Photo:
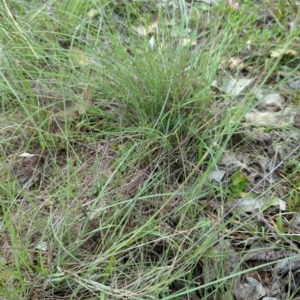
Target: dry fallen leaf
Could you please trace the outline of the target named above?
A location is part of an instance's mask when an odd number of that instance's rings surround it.
[[[237,80],[230,77],[226,77],[228,78],[224,78],[222,85],[220,88],[220,90],[224,92],[233,96],[237,96],[241,93],[243,92],[253,83],[254,79],[248,79],[244,78]]]
[[[239,212],[251,212],[255,213],[257,211],[263,210],[271,206],[278,206],[282,212],[286,210],[286,202],[276,197],[270,199],[266,197],[264,198],[258,199],[248,198],[244,198],[240,199],[235,202],[235,210]],[[230,204],[233,205],[233,203]]]
[[[258,127],[258,128],[254,130],[250,128],[247,126],[244,127],[244,130],[245,138],[246,136],[249,140],[253,140],[265,143],[270,143],[272,138],[272,133],[266,132],[267,131],[263,128]]]
[[[251,277],[246,277],[247,282],[243,283],[238,283],[236,287],[234,289],[233,294],[235,295],[235,299],[240,300],[249,299],[254,300],[258,300],[260,299],[267,294],[266,290],[260,282],[259,282],[255,279]]]
[[[236,68],[240,70],[244,68],[245,66],[242,60],[243,59],[237,58],[232,57],[229,61],[229,69],[231,70],[236,69]]]
[[[294,50],[290,49],[285,49],[287,50],[282,49],[278,49],[276,50],[270,51],[270,57],[275,58],[277,58],[281,56],[282,55],[286,55],[297,56],[298,54],[298,52]]]
[[[296,80],[288,81],[288,85],[292,88],[295,89],[299,89],[300,87],[300,79]]]
[[[226,172],[221,170],[213,170],[210,174],[208,178],[210,182],[222,182],[223,177],[225,176]]]
[[[289,125],[293,123],[293,119],[292,117],[283,115],[281,112],[273,113],[275,112],[268,112],[252,111],[245,115],[245,119],[246,125],[257,126],[267,126],[265,127],[272,126],[281,127]]]
[[[134,32],[135,32],[140,35],[143,36],[145,36],[150,33],[155,32],[156,32],[156,31],[158,27],[158,22],[157,20],[155,21],[148,26],[143,26],[133,27]]]
[[[73,121],[77,120],[80,116],[86,113],[90,106],[91,94],[92,86],[90,85],[89,84],[83,94],[82,99],[75,101],[74,105],[67,107],[66,109],[55,114],[54,115],[55,118],[60,121],[64,121],[65,119],[69,121]]]
[[[89,64],[90,62],[90,60],[81,49],[76,47],[72,47],[70,50],[70,55],[71,59],[81,66],[83,67]]]
[[[183,39],[179,42],[180,46],[193,46],[197,45],[197,41],[196,40],[192,40],[188,38],[185,38]]]
[[[288,259],[285,261],[281,261],[277,263],[274,269],[277,274],[281,275],[294,270],[297,269],[299,269],[300,258],[299,256],[297,257],[293,257],[292,259]]]
[[[262,90],[259,90],[257,93],[256,97],[261,103],[259,104],[259,108],[267,111],[272,112],[281,111],[283,107],[283,104],[284,100],[282,96],[281,95],[277,93],[273,93],[267,94],[268,93]]]
[[[279,245],[278,246],[266,243],[260,242],[256,243],[253,243],[250,248],[248,253],[243,258],[247,261],[266,261],[264,262],[271,261],[275,261],[282,258],[286,257],[288,253],[288,251],[283,247]]]

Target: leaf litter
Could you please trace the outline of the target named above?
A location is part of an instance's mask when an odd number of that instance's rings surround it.
[[[287,192],[291,187],[291,182],[282,180],[288,176],[291,167],[287,163],[293,159],[297,162],[299,158],[298,154],[300,134],[297,128],[298,106],[288,102],[278,89],[272,87],[258,88],[259,80],[250,74],[253,69],[243,60],[231,57],[226,71],[224,65],[220,66],[218,77],[211,85],[212,89],[218,89],[224,96],[224,103],[229,99],[232,106],[243,106],[245,94],[251,93],[256,100],[255,108],[244,107],[247,112],[242,120],[240,134],[232,138],[231,148],[226,149],[216,169],[209,174],[209,181],[219,183],[227,192],[229,201],[224,205],[220,202],[211,202],[208,206],[212,213],[210,217],[217,226],[220,218],[231,218],[231,222],[241,224],[239,232],[232,232],[230,236],[220,238],[212,248],[212,254],[207,256],[211,269],[208,275],[210,282],[219,277],[218,272],[223,268],[225,277],[236,271],[244,271],[238,280],[228,280],[228,287],[234,282],[233,296],[237,299],[287,299],[286,286],[296,293],[299,283],[299,253],[297,244],[290,245],[276,224],[276,218],[284,212],[283,223],[288,234],[297,236],[299,229],[296,221],[292,222],[293,213],[287,210]],[[101,220],[104,213],[102,208],[114,204],[110,202],[117,194],[121,194],[124,201],[133,197],[149,178],[151,173],[147,167],[140,165],[133,167],[129,164],[122,171],[126,176],[120,179],[116,187],[115,182],[107,185],[108,193],[94,206],[100,187],[97,183],[109,181],[116,170],[114,163],[118,155],[117,146],[113,141],[102,141],[85,149],[86,162],[78,170],[85,182],[89,183],[88,188],[77,195],[80,200],[80,206],[87,210],[94,210],[90,217],[90,221]],[[45,162],[39,158],[46,154],[29,154],[24,150],[19,161],[14,155],[9,163],[10,169],[22,186],[38,174]],[[89,83],[81,96],[76,95],[76,100],[64,109],[56,107],[51,113],[58,122],[70,121],[75,122],[88,113],[92,105],[92,87]],[[150,199],[135,207],[135,212],[142,211],[142,215],[150,216],[157,211],[157,199]],[[159,21],[155,21],[148,26],[136,26],[132,30],[141,37],[158,32]],[[74,47],[70,58],[83,67],[91,62],[83,51]],[[270,52],[270,58],[299,55],[292,49],[275,49]],[[47,82],[41,90],[33,83],[33,89],[39,97],[49,100],[48,90],[57,97]],[[178,45],[189,47],[197,44],[194,39],[188,37],[179,41]],[[258,232],[263,227],[272,244],[262,243]],[[298,80],[286,80],[285,88],[299,89]],[[47,251],[47,242],[38,242],[36,248]],[[101,163],[95,167],[94,155],[101,157]],[[90,10],[88,16],[92,18],[98,15],[97,11]],[[88,240],[84,246],[87,250],[95,242]],[[151,48],[155,48],[154,37],[150,37],[149,41]],[[34,184],[42,179],[38,176],[29,187],[35,189]],[[228,255],[225,260],[215,258],[224,256],[224,250]],[[62,178],[66,177],[66,169],[62,168]],[[73,214],[77,213],[78,206],[74,205]],[[214,5],[217,1],[202,1]],[[287,73],[280,73],[283,78],[288,77]],[[135,216],[132,216],[132,222],[136,222]],[[274,17],[271,13],[272,23]],[[260,196],[264,191],[264,197]],[[274,262],[268,266],[264,265]],[[246,73],[242,74],[243,69]]]
[[[230,59],[228,64],[223,60],[220,68],[221,72],[228,67],[219,78],[212,83],[212,87],[217,89],[233,99],[232,105],[240,105],[243,100],[245,91],[252,94],[256,101],[256,105],[251,109],[247,108],[242,124],[244,130],[238,140],[246,141],[235,148],[234,153],[230,148],[225,152],[218,165],[217,169],[212,171],[209,178],[225,187],[230,185],[229,177],[233,175],[238,169],[247,179],[241,190],[236,186],[236,199],[224,205],[226,214],[240,216],[245,215],[247,220],[249,216],[263,215],[263,226],[273,230],[275,235],[273,239],[274,243],[269,246],[262,244],[257,249],[257,245],[248,249],[245,257],[236,251],[237,258],[230,260],[231,255],[228,255],[229,266],[219,263],[215,263],[225,269],[225,274],[230,274],[234,268],[238,266],[239,271],[268,262],[282,260],[276,264],[286,266],[281,274],[279,268],[263,267],[260,271],[254,272],[255,277],[247,277],[247,273],[237,280],[233,293],[236,299],[287,299],[283,291],[289,282],[286,274],[292,270],[292,277],[297,283],[292,285],[292,290],[297,292],[299,267],[296,267],[297,258],[292,268],[290,263],[300,253],[297,245],[284,238],[284,234],[279,233],[272,216],[287,210],[287,196],[280,185],[278,192],[273,192],[276,187],[275,183],[281,183],[285,162],[294,156],[298,157],[300,135],[297,127],[299,106],[287,102],[284,94],[282,95],[280,89],[257,88],[259,83],[255,77],[246,77],[240,71],[245,70],[248,75],[251,68],[246,68],[245,63],[240,59]],[[270,53],[271,57],[276,58],[286,55],[296,56],[298,54],[294,50],[286,49],[285,51],[275,50]],[[297,88],[298,80],[292,81],[287,79],[286,87]],[[261,198],[260,194],[264,191],[272,188],[272,193]],[[284,225],[296,234],[292,229],[291,223],[286,218]],[[234,247],[228,243],[228,253],[235,253]],[[237,71],[240,76],[228,75],[231,71]],[[218,204],[212,202],[212,208],[217,210]],[[220,250],[214,249],[221,254],[224,250],[224,243]],[[285,148],[284,153],[280,153],[280,144]],[[285,244],[292,245],[292,250],[287,250]],[[264,272],[264,277],[257,277],[258,273]],[[285,139],[284,136],[295,136],[290,139]],[[282,245],[277,242],[283,237]],[[286,73],[281,80],[285,80]],[[258,221],[256,229],[260,226]],[[286,280],[281,280],[284,275]],[[240,267],[240,261],[244,262]],[[212,279],[218,276],[212,275]],[[286,144],[283,146],[282,141]]]

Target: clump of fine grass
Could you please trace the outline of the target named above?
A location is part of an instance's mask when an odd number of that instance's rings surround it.
[[[225,229],[232,222],[221,220],[215,221],[205,209],[207,204],[202,201],[214,195],[222,204],[227,194],[223,187],[209,182],[209,174],[215,167],[231,137],[238,129],[244,113],[252,106],[250,96],[242,111],[219,102],[220,96],[210,87],[223,57],[229,55],[238,44],[238,33],[254,22],[255,14],[243,19],[222,7],[213,18],[195,6],[191,12],[182,0],[171,11],[162,6],[155,7],[155,15],[148,5],[128,2],[124,5],[100,1],[93,18],[88,15],[95,3],[75,1],[42,5],[38,1],[26,2],[5,2],[1,39],[3,44],[1,99],[3,129],[1,167],[10,180],[1,180],[2,239],[4,244],[1,256],[6,258],[0,265],[1,293],[8,298],[53,297],[117,299],[173,299],[186,296],[208,299],[210,294],[225,293],[225,260],[217,258],[212,248],[217,240],[226,239]],[[79,104],[89,84],[93,90],[88,104],[81,112]],[[194,51],[182,41],[199,39],[203,46]],[[40,160],[20,159],[18,155],[24,152],[35,154]],[[137,26],[144,26],[149,34],[138,34]],[[211,271],[211,262],[217,262],[221,269]],[[21,174],[30,183],[25,186],[20,185]],[[225,20],[230,12],[234,23]],[[156,19],[160,26],[150,30]],[[154,48],[149,43],[151,36],[155,42]],[[202,21],[195,20],[195,13]],[[240,270],[234,270],[237,277]]]

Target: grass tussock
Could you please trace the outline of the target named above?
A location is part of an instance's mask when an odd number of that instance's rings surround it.
[[[277,40],[285,47],[289,47],[297,36],[296,28],[285,37],[280,31],[288,15],[287,9],[273,12],[277,21],[273,28],[268,28],[261,14],[264,8],[270,11],[268,4],[254,6],[249,14],[250,3],[245,3],[236,11],[223,2],[207,11],[203,5],[180,0],[173,3],[126,1],[6,1],[1,4],[0,101],[0,162],[0,296],[6,299],[231,299],[237,278],[243,274],[241,262],[228,266],[228,262],[237,260],[228,243],[229,238],[246,239],[242,234],[257,238],[256,228],[250,226],[254,216],[237,217],[232,210],[226,211],[226,203],[241,197],[244,181],[238,170],[228,172],[225,184],[210,179],[226,151],[245,148],[245,154],[254,144],[244,137],[243,117],[257,104],[250,90],[238,101],[215,86],[231,57],[240,56],[248,67],[247,73],[260,87],[269,83],[281,59],[271,59],[267,54]],[[275,185],[280,190],[288,189],[289,210],[297,208],[298,196],[297,166],[291,163],[286,167],[288,182],[277,181]],[[258,181],[244,192],[253,193]],[[251,40],[253,52],[247,50],[247,40]],[[272,239],[259,232],[259,240]],[[261,192],[261,197],[270,192],[271,187]],[[252,28],[263,30],[261,35]]]

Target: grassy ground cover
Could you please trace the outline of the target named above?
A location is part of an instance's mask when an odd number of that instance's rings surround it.
[[[38,1],[5,0],[1,3],[0,54],[0,170],[0,299],[261,299],[266,296],[282,299],[296,299],[298,292],[297,272],[288,264],[288,271],[274,272],[275,267],[298,258],[299,162],[298,82],[299,56],[299,26],[298,5],[296,1],[242,1],[236,6],[223,1],[215,5],[197,1],[110,1],[106,0]],[[247,292],[249,277],[263,285],[266,293],[259,297]],[[276,275],[281,276],[277,291],[271,283],[277,282]]]

